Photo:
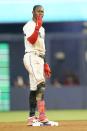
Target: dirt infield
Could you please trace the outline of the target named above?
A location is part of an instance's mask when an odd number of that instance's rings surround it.
[[[47,127],[49,126],[45,127],[47,126],[43,127],[30,127],[26,125],[26,123],[22,122],[18,122],[12,123],[14,122],[7,123],[9,122],[4,123],[0,123],[0,131],[49,131],[47,130],[52,131],[87,131],[87,121],[59,121],[59,126],[57,127]]]

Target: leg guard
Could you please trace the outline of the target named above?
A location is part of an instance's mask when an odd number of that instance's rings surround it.
[[[37,97],[37,106],[39,114],[39,120],[42,122],[47,122],[48,120],[45,113],[45,106],[44,95],[45,87],[45,83],[43,83],[45,82],[41,83],[36,87],[38,87],[37,92],[36,99]]]
[[[37,107],[36,96],[36,91],[30,91],[29,101],[30,111],[30,117],[35,115],[36,105]]]
[[[41,83],[37,86],[36,97],[37,102],[39,100],[43,100],[44,98],[45,85],[45,83],[43,82]]]

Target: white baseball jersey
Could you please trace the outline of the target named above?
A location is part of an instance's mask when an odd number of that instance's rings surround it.
[[[23,59],[24,65],[29,74],[30,84],[30,90],[37,90],[37,85],[41,83],[41,82],[45,82],[44,71],[44,59],[40,57],[36,54],[40,54],[45,55],[45,41],[44,43],[45,33],[44,29],[42,26],[39,30],[39,34],[38,37],[36,41],[33,45],[27,40],[28,37],[32,35],[35,29],[36,24],[33,20],[31,21],[30,21],[26,24],[24,25],[23,30],[25,37],[24,35],[25,49],[25,54]]]
[[[25,37],[25,52],[37,51],[41,53],[41,54],[45,54],[45,44],[44,40],[45,36],[45,31],[43,27],[42,26],[39,30],[39,34],[37,39],[34,45],[33,45],[26,39],[30,36],[31,36],[35,29],[36,24],[33,20],[31,21],[30,21],[24,25],[23,30]]]

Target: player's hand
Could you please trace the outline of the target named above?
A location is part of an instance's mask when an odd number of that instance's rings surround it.
[[[38,29],[39,30],[42,25],[42,16],[37,16],[36,23],[36,29]]]
[[[49,78],[51,77],[51,70],[48,64],[46,62],[44,65],[44,72],[46,77]]]

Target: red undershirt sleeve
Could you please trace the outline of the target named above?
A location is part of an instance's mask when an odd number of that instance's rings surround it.
[[[34,45],[38,37],[39,30],[37,29],[35,29],[32,35],[26,39],[33,45],[33,43]]]

